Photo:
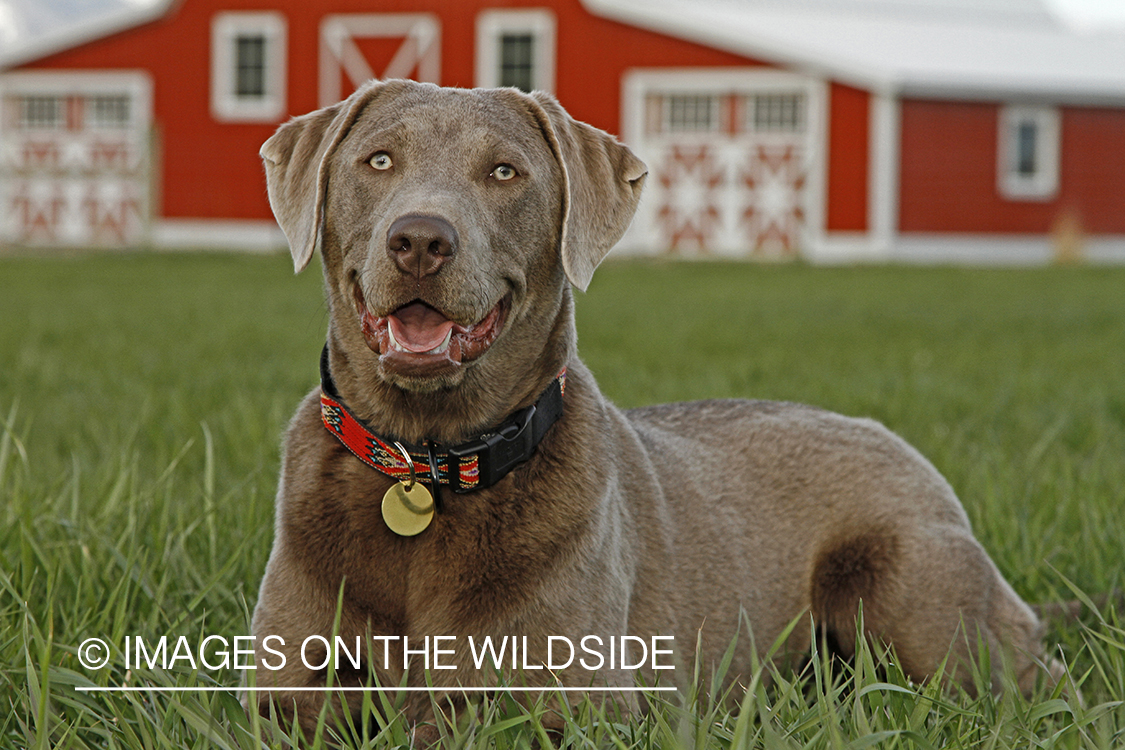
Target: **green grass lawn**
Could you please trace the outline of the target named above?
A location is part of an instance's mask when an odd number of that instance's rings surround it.
[[[123,669],[118,658],[97,672],[82,668],[75,654],[82,640],[99,636],[118,649],[127,637],[245,635],[271,540],[280,435],[297,402],[314,384],[327,319],[317,270],[294,278],[287,256],[125,254],[0,258],[0,713],[0,748],[250,748],[262,727],[249,724],[231,692],[84,693],[75,686],[234,686],[240,681],[234,671]],[[883,421],[929,456],[957,490],[983,543],[1017,591],[1032,602],[1074,597],[1067,583],[1094,595],[1125,583],[1125,269],[1067,268],[1012,270],[861,268],[610,262],[577,303],[581,353],[609,396],[625,407],[672,400],[735,396],[799,401]],[[704,691],[681,702],[660,702],[647,718],[627,720],[579,705],[562,741],[569,747],[998,747],[1125,747],[1125,635],[1119,613],[1110,611],[1052,627],[1049,634],[1081,685],[1085,702],[1052,694],[972,698],[937,685],[913,686],[889,663],[865,653],[852,670],[779,675],[731,697],[744,708],[732,714]],[[443,727],[450,746],[524,747],[540,736],[539,711],[498,697]],[[390,747],[407,740],[402,722],[374,720],[361,731],[370,747]]]

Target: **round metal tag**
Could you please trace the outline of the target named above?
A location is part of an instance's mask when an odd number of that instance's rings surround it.
[[[431,494],[421,483],[415,483],[412,487],[398,481],[385,494],[381,505],[383,519],[390,530],[401,536],[414,536],[425,530],[432,520],[434,513],[434,502]]]

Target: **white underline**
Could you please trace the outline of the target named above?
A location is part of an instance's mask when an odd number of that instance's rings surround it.
[[[485,687],[481,686],[465,687],[359,687],[353,686],[323,687],[205,687],[117,686],[98,687],[75,687],[77,692],[231,692],[332,692],[336,691],[353,692],[541,692],[661,692],[674,691],[679,689],[671,686],[661,687],[580,687],[566,686],[544,687]]]

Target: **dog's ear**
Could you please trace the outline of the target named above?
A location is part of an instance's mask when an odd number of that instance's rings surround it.
[[[626,231],[637,207],[647,172],[647,166],[627,148],[605,132],[571,118],[551,95],[535,91],[531,96],[538,106],[541,127],[561,166],[564,184],[563,189],[564,201],[562,235],[560,245],[564,271],[573,286],[585,291],[597,266]]]
[[[302,116],[295,117],[283,125],[261,146],[260,153],[265,167],[268,195],[271,208],[289,244],[296,272],[302,271],[309,263],[320,242],[327,186],[329,158],[346,135],[356,118],[384,86],[381,82],[373,82],[362,87],[344,101]]]

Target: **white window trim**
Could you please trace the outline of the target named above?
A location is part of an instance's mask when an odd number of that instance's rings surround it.
[[[1057,108],[1046,106],[1010,105],[1002,108],[999,115],[998,150],[998,188],[1001,195],[1010,200],[1027,201],[1045,201],[1056,197],[1059,185],[1060,149],[1060,116]],[[1015,132],[1018,122],[1034,121],[1037,128],[1036,152],[1035,159],[1039,169],[1034,175],[1022,175],[1016,170],[1017,146]]]
[[[528,9],[524,10],[485,10],[477,16],[476,30],[475,86],[489,88],[499,86],[499,38],[506,33],[531,33],[535,39],[535,54],[532,87],[553,94],[555,90],[556,51],[556,21],[554,13],[548,9]]]
[[[213,17],[211,31],[211,112],[216,120],[227,122],[277,122],[284,118],[286,111],[287,59],[287,27],[285,18],[280,12],[220,12]],[[252,100],[238,97],[235,92],[236,76],[233,39],[243,33],[262,34],[266,39],[266,67],[265,96]]]

